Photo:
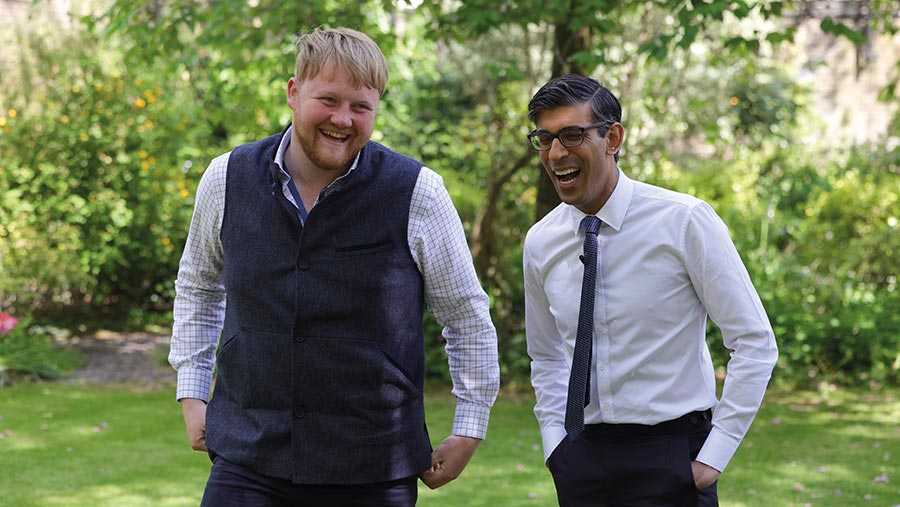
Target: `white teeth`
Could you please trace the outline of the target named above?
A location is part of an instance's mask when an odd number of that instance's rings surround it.
[[[558,170],[553,170],[554,174],[560,177],[575,173],[579,171],[579,169],[577,168],[566,168],[568,169]]]

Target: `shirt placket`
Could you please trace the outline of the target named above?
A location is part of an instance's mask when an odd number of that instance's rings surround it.
[[[598,406],[604,422],[615,422],[614,406],[612,398],[610,368],[610,336],[607,322],[606,301],[604,288],[606,277],[604,258],[604,249],[606,240],[602,232],[598,236],[598,257],[597,261],[598,273],[598,280],[595,290],[594,320],[593,327],[594,334],[593,345],[594,352],[593,371],[592,377],[596,379],[594,388],[597,395]]]

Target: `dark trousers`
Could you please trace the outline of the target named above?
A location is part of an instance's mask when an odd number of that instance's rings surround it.
[[[417,476],[382,483],[359,485],[296,485],[287,480],[263,476],[246,468],[229,462],[218,456],[213,456],[213,464],[200,507],[403,507],[414,507],[417,500]]]
[[[606,424],[588,425],[579,437],[571,441],[567,438],[554,450],[548,461],[556,488],[560,507],[718,507],[716,483],[700,492],[695,488],[691,465],[711,430],[710,411],[690,413],[678,419],[653,426],[630,424]]]

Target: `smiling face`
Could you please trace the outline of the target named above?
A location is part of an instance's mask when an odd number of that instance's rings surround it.
[[[595,214],[602,208],[614,189],[618,179],[618,170],[614,156],[621,144],[624,132],[620,123],[614,123],[602,137],[603,130],[594,128],[587,130],[582,145],[570,148],[564,147],[558,139],[554,139],[550,150],[540,152],[540,160],[562,201],[577,208],[587,214]],[[590,105],[584,104],[562,106],[540,112],[536,119],[536,128],[555,134],[565,127],[583,127],[594,123]]]
[[[288,81],[287,100],[292,112],[292,142],[289,148],[289,157],[298,171],[306,177],[327,177],[332,180],[346,172],[355,157],[368,141],[372,133],[380,97],[380,91],[366,86],[356,87],[348,73],[339,67],[329,64],[316,76],[301,82],[295,76]]]

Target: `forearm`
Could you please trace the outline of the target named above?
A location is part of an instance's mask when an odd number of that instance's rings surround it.
[[[532,361],[532,368],[531,380],[534,388],[536,400],[534,411],[540,430],[545,461],[556,447],[566,436],[564,424],[566,404],[567,380],[564,376],[568,370],[568,366],[563,358],[557,359],[542,359]]]
[[[767,361],[763,362],[743,359],[735,354],[728,365],[722,396],[715,410],[712,421],[713,427],[697,458],[697,460],[720,471],[724,471],[746,434],[761,405],[772,370],[772,365]]]
[[[451,327],[445,328],[446,347],[453,386],[453,393],[457,399],[457,403],[452,432],[456,435],[482,439],[486,436],[489,414],[499,390],[499,368],[496,332],[489,320],[469,330],[471,334],[458,336]]]
[[[174,322],[169,361],[177,372],[177,399],[190,398],[205,400],[209,397],[215,365],[215,355],[222,326],[222,319],[224,312],[224,293],[206,291],[179,280],[176,284],[177,293],[174,311]]]

